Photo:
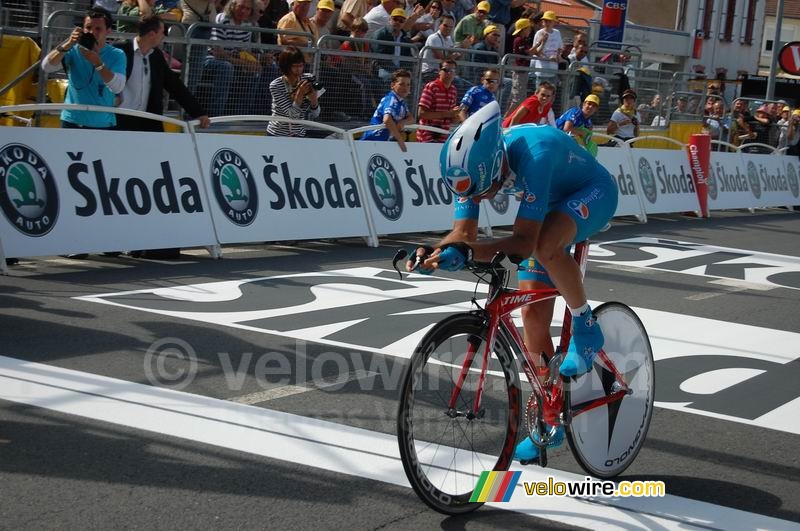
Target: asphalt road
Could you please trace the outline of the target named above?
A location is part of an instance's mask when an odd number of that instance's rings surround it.
[[[444,315],[441,305],[467,304],[472,295],[472,276],[466,272],[398,287],[390,263],[393,250],[407,241],[434,241],[434,234],[382,239],[381,248],[367,248],[361,240],[230,247],[222,260],[211,260],[203,250],[185,252],[181,261],[163,262],[95,255],[79,262],[58,257],[24,260],[0,280],[0,527],[9,529],[56,528],[193,528],[506,529],[512,527],[557,528],[799,528],[800,516],[800,340],[800,216],[784,210],[715,213],[710,221],[676,216],[654,217],[645,225],[622,219],[596,238],[588,269],[587,288],[591,301],[621,300],[637,310],[650,334],[657,362],[657,405],[644,449],[621,479],[663,480],[670,499],[595,503],[575,500],[510,511],[496,504],[463,517],[445,517],[426,508],[407,485],[394,444],[397,380],[420,330]],[[558,473],[583,475],[566,447],[550,452],[550,464]]]

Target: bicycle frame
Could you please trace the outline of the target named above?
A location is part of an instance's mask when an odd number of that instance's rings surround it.
[[[502,329],[517,347],[516,353],[520,359],[524,373],[534,389],[534,393],[543,399],[543,420],[549,424],[553,425],[561,423],[560,414],[564,412],[568,423],[573,416],[622,399],[628,392],[629,387],[607,354],[602,349],[597,355],[614,376],[618,388],[607,396],[573,406],[567,405],[569,410],[565,411],[565,396],[562,378],[554,378],[552,384],[543,385],[538,378],[549,376],[548,359],[544,360],[544,370],[537,369],[532,354],[528,352],[523,340],[511,317],[511,313],[522,307],[558,297],[560,293],[555,289],[516,290],[504,287],[506,271],[499,273],[493,269],[488,299],[484,310],[488,317],[488,331],[483,356],[483,360],[472,411],[473,416],[479,412],[490,353],[493,350],[498,330]],[[476,348],[473,343],[469,343],[464,363],[450,397],[448,407],[451,412],[455,411],[458,396],[476,355]],[[571,336],[571,315],[567,307],[565,313],[560,341],[560,351],[566,353]],[[584,274],[588,252],[588,242],[584,241],[576,245],[574,257]]]

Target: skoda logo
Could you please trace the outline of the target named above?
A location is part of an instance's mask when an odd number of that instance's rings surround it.
[[[752,194],[758,199],[759,199],[761,195],[761,191],[760,182],[757,169],[755,165],[752,161],[748,161],[747,168],[747,172],[748,180]]]
[[[793,196],[796,198],[800,195],[800,183],[798,180],[798,176],[796,172],[794,164],[789,163],[786,167],[787,171],[787,179],[789,187]]]
[[[507,212],[509,205],[509,195],[497,193],[491,198],[489,202],[493,209],[499,214],[504,214]]]
[[[367,174],[370,191],[373,201],[383,216],[392,221],[398,220],[402,216],[403,204],[402,191],[397,173],[391,163],[381,155],[374,155],[368,160]]]
[[[29,236],[38,237],[47,234],[54,226],[58,216],[59,208],[58,192],[51,171],[39,154],[23,144],[9,144],[0,149],[0,206],[5,216],[16,229]]]
[[[709,168],[706,178],[707,178],[707,187],[708,195],[712,200],[716,200],[718,196],[718,188],[715,175],[713,169]]]
[[[213,156],[211,172],[214,194],[221,209],[231,222],[240,226],[250,225],[254,220],[258,210],[258,199],[256,185],[249,167],[241,156],[235,151],[226,148],[220,150]]]
[[[648,201],[654,204],[657,199],[657,187],[654,173],[647,159],[643,158],[639,158],[638,171],[640,180],[644,194]]]

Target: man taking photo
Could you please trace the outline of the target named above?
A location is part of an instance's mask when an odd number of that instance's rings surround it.
[[[67,74],[69,82],[65,99],[65,103],[113,107],[115,96],[123,92],[126,80],[125,76],[126,62],[125,55],[122,51],[107,44],[105,39],[111,31],[112,18],[109,12],[101,8],[94,8],[89,10],[84,20],[83,27],[76,27],[65,41],[60,44],[47,55],[42,66],[44,71],[48,73],[54,72],[63,67]],[[61,114],[61,127],[69,128],[109,129],[116,125],[115,113],[64,110]]]

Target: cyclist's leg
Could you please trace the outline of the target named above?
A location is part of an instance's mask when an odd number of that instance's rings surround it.
[[[595,354],[602,348],[604,339],[601,331],[592,316],[591,310],[588,306],[579,267],[570,256],[558,252],[555,246],[571,235],[574,242],[583,241],[601,230],[612,217],[617,205],[617,188],[613,179],[603,177],[589,183],[557,204],[546,219],[543,228],[544,238],[540,235],[542,242],[541,258],[573,313],[573,332],[574,348],[570,349],[561,367],[561,374],[565,376],[574,376],[588,372]]]

